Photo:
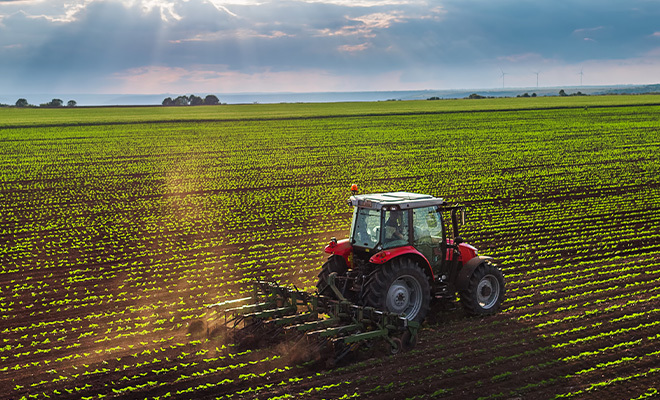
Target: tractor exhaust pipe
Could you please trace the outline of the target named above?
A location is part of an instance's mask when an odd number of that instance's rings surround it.
[[[461,207],[453,208],[451,211],[452,224],[454,239],[458,238],[460,237],[459,226],[465,225],[465,209],[462,205]]]

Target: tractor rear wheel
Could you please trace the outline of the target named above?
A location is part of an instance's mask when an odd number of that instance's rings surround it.
[[[330,286],[328,284],[328,278],[331,272],[336,272],[338,276],[346,275],[348,268],[343,257],[336,255],[331,255],[323,265],[321,271],[318,275],[317,289],[319,294],[332,297],[336,297]]]
[[[404,314],[409,320],[419,322],[423,321],[430,307],[430,289],[427,276],[414,260],[407,258],[397,258],[388,262],[375,272],[366,284],[363,296],[363,303],[377,309],[398,314]]]
[[[460,293],[461,303],[469,315],[482,316],[494,314],[499,310],[504,299],[505,291],[505,287],[504,278],[501,270],[490,262],[486,262],[479,265],[475,270],[470,278],[467,289]]]

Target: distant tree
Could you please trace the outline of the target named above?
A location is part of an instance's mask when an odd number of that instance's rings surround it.
[[[21,98],[17,100],[15,104],[17,108],[18,107],[27,107],[29,104],[27,100],[23,98]]]
[[[537,97],[537,94],[536,93],[532,93],[531,97]]]
[[[472,94],[467,97],[470,99],[483,99],[486,97],[477,94],[475,93]]]
[[[217,105],[219,104],[219,100],[217,96],[213,95],[207,95],[204,100],[204,104],[207,105]]]
[[[162,103],[163,106],[171,106],[175,105],[174,102],[174,100],[170,97],[168,97],[164,99]]]
[[[564,89],[561,89],[559,92],[559,96],[569,96],[565,93]]]
[[[191,95],[189,98],[189,104],[193,106],[203,105],[204,104],[204,100],[202,98],[195,95]]]
[[[525,93],[520,97],[528,98],[531,96],[527,93]]]
[[[436,96],[434,96],[427,99],[428,100],[440,100],[440,98]]]
[[[58,107],[62,107],[64,103],[61,99],[52,99],[50,102],[46,103],[40,104],[40,107],[53,108]]]
[[[76,107],[77,103],[75,100],[69,100],[67,103],[67,107]]]
[[[174,105],[179,106],[185,106],[189,105],[190,101],[188,97],[186,96],[179,96],[175,99],[174,100]]]

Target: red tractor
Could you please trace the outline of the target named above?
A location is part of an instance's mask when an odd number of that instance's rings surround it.
[[[352,223],[349,238],[341,240],[333,238],[325,250],[330,256],[320,272],[317,287],[319,294],[349,301],[355,304],[405,316],[410,321],[422,322],[429,311],[431,299],[436,298],[453,300],[457,294],[465,310],[472,315],[488,315],[496,313],[500,308],[504,298],[505,288],[503,273],[490,257],[478,255],[477,249],[463,241],[459,234],[459,226],[465,221],[465,209],[459,205],[451,205],[441,199],[429,195],[401,192],[356,195],[357,189],[354,184],[348,204],[354,207]]]
[[[334,363],[355,352],[364,343],[382,340],[388,344],[392,354],[414,347],[421,323],[429,311],[431,299],[454,300],[457,294],[466,311],[473,315],[491,315],[499,310],[504,299],[505,285],[503,274],[491,257],[479,256],[476,248],[465,243],[459,235],[459,225],[464,224],[465,212],[463,206],[447,204],[443,199],[428,195],[400,192],[357,195],[355,187],[348,202],[354,209],[349,238],[338,241],[334,237],[324,250],[331,255],[319,274],[317,294],[283,286],[276,282],[256,281],[253,296],[208,305],[216,311],[210,315],[208,323],[217,324],[220,320],[219,328],[207,328],[208,333],[230,329],[235,344],[244,345],[254,340],[288,338],[290,343],[317,343],[310,355],[320,348],[333,349],[328,361]]]

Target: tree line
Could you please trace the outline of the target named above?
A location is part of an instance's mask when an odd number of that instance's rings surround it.
[[[205,105],[216,105],[220,104],[218,97],[214,95],[207,95],[203,100],[201,97],[194,95],[187,96],[179,96],[174,99],[170,97],[165,98],[162,103],[163,106],[185,106],[192,105],[190,106]]]
[[[179,96],[173,99],[170,97],[165,98],[162,102],[162,106],[186,106],[190,105],[194,106],[201,105],[217,105],[221,103],[217,96],[213,95],[208,95],[204,98],[194,95],[187,96]],[[54,98],[49,102],[40,104],[38,107],[47,108],[55,108],[64,107],[65,105],[64,101],[60,99]],[[15,106],[21,108],[37,107],[38,106],[30,104],[25,98],[21,98],[16,101]],[[66,107],[76,107],[78,103],[74,100],[70,100],[66,103]],[[0,104],[0,107],[10,107],[10,105],[4,104]]]
[[[49,102],[40,104],[38,107],[49,108],[55,108],[64,107],[65,105],[63,100],[55,98]],[[37,107],[37,106],[31,104],[24,98],[19,98],[16,102],[14,106],[20,108]],[[70,100],[66,103],[66,107],[76,107],[78,103],[74,100]],[[8,107],[11,105],[0,104],[0,106]]]

